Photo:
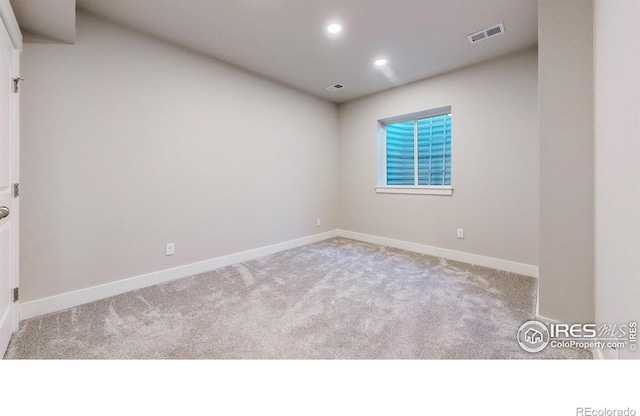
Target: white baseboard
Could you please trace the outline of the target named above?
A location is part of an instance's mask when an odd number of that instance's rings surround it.
[[[535,320],[536,320],[543,323],[552,324],[563,324],[563,322],[559,321],[536,314]]]
[[[435,247],[422,244],[409,242],[366,234],[343,230],[337,230],[339,236],[343,237],[375,244],[383,245],[419,253],[477,265],[494,269],[501,270],[531,277],[538,278],[538,266],[521,263],[469,253]]]
[[[342,230],[331,231],[229,255],[121,280],[19,304],[19,318],[23,320],[77,306],[146,287],[201,273],[234,264],[243,262],[293,248],[339,236],[356,240],[398,248],[411,251],[511,272],[533,277],[538,277],[538,267],[525,264],[467,253],[382,237]]]
[[[619,359],[619,351],[615,349],[608,349],[590,348],[589,351],[591,351],[594,359]],[[547,324],[563,324],[563,322],[559,321],[549,318],[543,316],[537,315],[535,319],[540,322]]]
[[[605,349],[593,348],[595,349],[591,349],[594,359],[608,359],[606,360],[613,359],[619,359],[619,351],[616,349],[608,348],[610,349]]]
[[[243,262],[297,247],[336,237],[338,233],[334,230],[259,248],[186,265],[121,280],[88,288],[19,304],[19,312],[20,320],[26,319],[54,312],[117,295],[127,292],[189,276],[234,264]]]

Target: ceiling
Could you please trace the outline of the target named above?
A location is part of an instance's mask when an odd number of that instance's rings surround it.
[[[11,0],[11,5],[20,27],[23,35],[24,41],[28,43],[66,43],[71,44],[75,43],[76,24],[75,20],[76,16],[76,0]]]
[[[339,103],[531,47],[537,45],[537,0],[107,0],[76,0],[78,8],[139,31],[223,61],[322,98]],[[499,23],[504,23],[505,33],[472,45],[467,39],[467,35]],[[326,27],[335,21],[343,26],[343,31],[335,36],[327,32]],[[64,4],[74,0],[14,0],[14,2],[34,2]],[[324,88],[338,82],[346,87],[333,93]],[[377,68],[372,63],[379,58],[387,58],[388,64]]]

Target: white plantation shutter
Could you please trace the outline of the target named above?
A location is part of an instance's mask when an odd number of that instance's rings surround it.
[[[387,125],[386,128],[386,151],[387,159],[386,163],[387,173],[387,185],[414,185],[415,177],[415,123],[413,120],[405,122]]]
[[[417,120],[418,166],[418,185],[434,186],[451,185],[451,116],[447,114]]]
[[[451,114],[447,113],[428,117],[417,118],[385,125],[386,175],[386,186],[451,186]]]

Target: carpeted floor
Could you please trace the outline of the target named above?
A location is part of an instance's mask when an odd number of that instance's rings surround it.
[[[593,358],[586,350],[546,348],[542,353],[531,354],[521,350],[516,340],[517,327],[534,317],[537,279],[381,246],[340,238],[335,238],[168,283],[139,290],[22,322],[5,355],[8,359],[188,359],[380,359]]]

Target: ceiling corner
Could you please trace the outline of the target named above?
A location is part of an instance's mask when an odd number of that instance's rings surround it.
[[[11,4],[20,28],[23,33],[25,43],[52,43],[75,44],[76,38],[76,0],[11,0]]]

